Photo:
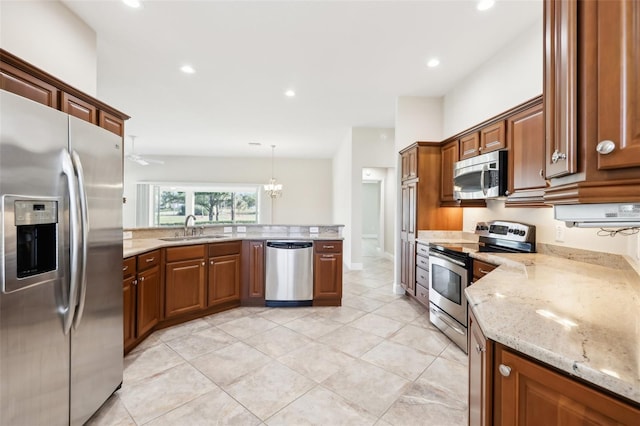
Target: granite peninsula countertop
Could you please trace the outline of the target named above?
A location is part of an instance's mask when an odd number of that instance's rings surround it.
[[[166,247],[188,245],[205,244],[219,242],[242,240],[311,240],[315,241],[322,240],[341,240],[345,239],[341,235],[331,232],[321,233],[302,234],[280,233],[238,233],[202,235],[196,238],[182,239],[177,239],[169,241],[163,240],[161,236],[149,238],[135,238],[123,240],[123,258],[125,258],[161,248]]]
[[[474,234],[457,231],[420,231],[417,241],[424,244],[457,244],[473,258],[500,266],[465,290],[469,305],[486,337],[581,379],[640,404],[640,264],[624,256],[538,243],[538,253],[528,254],[489,253],[479,252],[474,244]]]
[[[620,256],[618,261],[607,259],[606,266],[545,254],[504,254],[471,252],[472,257],[500,266],[465,290],[468,302],[486,337],[591,383],[640,404],[640,276],[632,264]]]

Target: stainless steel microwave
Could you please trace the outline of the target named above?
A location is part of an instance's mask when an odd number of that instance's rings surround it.
[[[474,199],[483,199],[494,198],[505,195],[507,190],[507,150],[500,150],[481,155],[464,160],[456,162],[454,166],[454,198],[459,200]]]

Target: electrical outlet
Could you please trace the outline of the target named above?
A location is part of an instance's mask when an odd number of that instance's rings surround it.
[[[318,233],[319,231],[319,227],[310,227],[309,230],[310,233]]]
[[[565,240],[565,226],[561,224],[557,224],[555,230],[555,241],[558,242],[564,242]]]
[[[123,234],[123,239],[132,239],[132,232],[130,231],[124,231]]]
[[[237,228],[237,232],[240,233],[246,233],[246,227],[244,226],[238,226]]]
[[[224,233],[231,233],[232,231],[232,227],[228,226],[230,227],[225,226],[223,230]]]

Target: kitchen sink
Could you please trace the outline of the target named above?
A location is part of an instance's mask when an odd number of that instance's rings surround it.
[[[225,238],[228,236],[222,235],[199,235],[197,236],[179,236],[159,238],[160,240],[167,241],[190,241],[194,240],[213,239]]]

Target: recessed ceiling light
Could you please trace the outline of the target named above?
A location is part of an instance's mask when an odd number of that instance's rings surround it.
[[[285,96],[290,97],[295,97],[295,95],[296,95],[294,90],[288,89],[290,90],[285,91]]]
[[[139,0],[122,0],[123,3],[128,6],[134,8],[139,8],[141,5],[141,1]]]
[[[262,144],[258,142],[249,142],[248,144],[251,146],[261,146]]]
[[[180,70],[183,72],[187,74],[193,74],[195,73],[195,69],[190,65],[185,65],[180,68]]]
[[[436,67],[440,64],[440,62],[438,58],[432,58],[427,62],[427,66],[431,68]]]
[[[495,0],[479,0],[477,4],[477,10],[482,11],[483,11],[487,10],[493,7],[495,3]]]

